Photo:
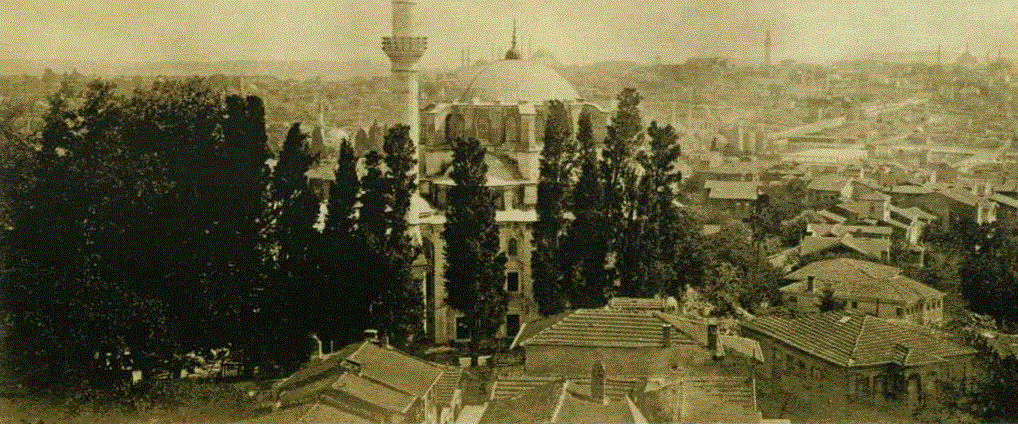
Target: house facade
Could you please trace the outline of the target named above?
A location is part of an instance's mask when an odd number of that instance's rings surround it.
[[[908,414],[926,407],[936,408],[947,390],[968,390],[975,373],[974,363],[975,350],[942,338],[917,326],[852,312],[830,312],[790,318],[771,316],[757,318],[743,323],[742,334],[759,341],[765,360],[755,370],[760,383],[799,399],[814,411],[831,411],[846,410],[855,405]]]

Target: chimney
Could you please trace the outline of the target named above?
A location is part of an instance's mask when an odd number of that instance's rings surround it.
[[[365,329],[364,331],[365,341],[370,342],[376,344],[376,345],[380,343],[378,334],[378,330],[374,329]]]
[[[590,395],[593,401],[603,404],[607,404],[608,400],[605,391],[605,387],[607,378],[605,370],[601,361],[597,359],[592,366],[591,372],[590,389]]]
[[[663,342],[663,347],[667,348],[671,346],[671,341],[672,325],[668,323],[662,324]]]
[[[718,341],[718,326],[716,320],[713,318],[709,318],[707,321],[707,346],[708,350],[715,351],[717,347]]]
[[[815,291],[815,276],[811,275],[810,275],[808,276],[807,277],[807,284],[806,291],[810,293],[816,292]]]

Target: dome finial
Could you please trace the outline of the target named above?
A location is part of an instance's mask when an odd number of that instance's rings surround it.
[[[513,20],[513,24],[512,41],[511,46],[505,57],[506,60],[516,60],[520,59],[520,55],[516,49],[517,45],[516,32],[516,20]]]

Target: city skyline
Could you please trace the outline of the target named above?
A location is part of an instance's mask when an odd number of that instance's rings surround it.
[[[429,54],[419,63],[424,69],[458,66],[462,49],[471,48],[471,58],[489,60],[507,49],[514,19],[518,21],[521,49],[546,49],[567,65],[611,60],[680,62],[695,56],[725,56],[751,63],[762,62],[764,32],[772,29],[774,63],[785,59],[824,63],[876,53],[943,50],[947,61],[969,48],[977,58],[1015,55],[1018,14],[1009,2],[937,2],[883,1],[879,2],[794,0],[703,2],[536,0],[432,1],[419,1],[416,33],[429,37]],[[387,32],[388,11],[384,0],[345,2],[230,1],[201,1],[185,5],[161,1],[140,3],[100,2],[82,5],[61,1],[7,1],[2,19],[4,43],[0,52],[5,59],[87,61],[100,57],[109,62],[270,60],[388,61],[378,48],[378,38]]]

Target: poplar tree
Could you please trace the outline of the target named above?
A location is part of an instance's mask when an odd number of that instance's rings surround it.
[[[464,314],[469,328],[472,364],[476,365],[480,344],[491,339],[501,325],[507,309],[507,295],[503,284],[505,271],[506,257],[499,253],[499,230],[495,221],[495,210],[492,194],[486,185],[485,150],[475,138],[465,140],[459,139],[454,143],[452,180],[456,184],[449,189],[449,207],[447,213],[447,222],[443,231],[445,242],[447,303],[456,310]]]

